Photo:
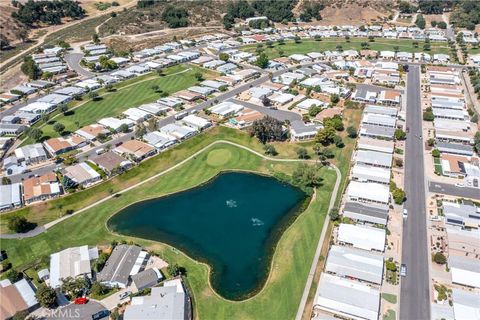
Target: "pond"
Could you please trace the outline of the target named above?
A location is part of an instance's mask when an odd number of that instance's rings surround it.
[[[308,196],[297,188],[273,178],[250,173],[228,172],[219,175],[207,183],[192,189],[167,196],[141,202],[131,205],[112,217],[108,223],[109,228],[114,231],[123,234],[167,243],[183,251],[195,259],[209,264],[212,268],[211,283],[215,291],[227,299],[240,300],[252,295],[260,289],[268,276],[270,263],[274,248],[283,231],[295,219]]]

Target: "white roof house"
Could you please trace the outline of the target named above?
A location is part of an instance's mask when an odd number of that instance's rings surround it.
[[[50,103],[44,102],[39,102],[37,101],[20,108],[19,110],[25,112],[38,114],[43,113],[48,113],[52,112],[55,108],[55,105]]]
[[[91,272],[90,261],[94,259],[98,258],[98,250],[96,247],[89,249],[87,245],[69,248],[53,254],[50,257],[50,281],[49,283],[52,288],[58,288],[61,284],[63,279],[69,277],[86,276],[91,278]]]
[[[472,291],[468,291],[455,288],[452,288],[452,296],[455,319],[480,319],[480,293]]]
[[[325,271],[343,277],[353,278],[369,282],[380,285],[382,283],[383,275],[383,269],[384,263],[382,254],[367,251],[343,246],[333,245],[330,249],[326,263]]]
[[[389,184],[390,180],[390,170],[386,168],[377,167],[373,167],[361,164],[357,164],[353,166],[351,171],[353,180],[361,182],[372,182],[384,184]]]
[[[188,115],[181,120],[184,124],[195,129],[199,130],[204,129],[210,126],[211,126],[211,122],[201,117],[194,115]]]
[[[352,201],[364,202],[369,203],[373,203],[388,204],[390,196],[389,189],[388,185],[370,182],[350,181],[347,191],[347,198]]]
[[[361,150],[358,150],[355,156],[355,162],[358,163],[373,166],[388,168],[390,169],[393,157],[391,154],[389,154],[381,152]]]
[[[226,101],[212,107],[209,109],[212,113],[223,117],[227,117],[235,114],[244,109],[245,108],[241,105],[233,103],[233,102]]]
[[[127,118],[135,122],[141,121],[145,121],[147,119],[151,117],[151,114],[138,108],[130,108],[126,110],[123,113]]]
[[[452,283],[463,285],[469,287],[480,288],[480,264],[477,259],[473,258],[469,258],[460,256],[451,256],[449,257],[449,261],[448,265],[450,269],[452,277]]]
[[[324,104],[323,102],[317,99],[307,98],[309,99],[306,99],[297,104],[296,107],[304,110],[308,110],[314,106],[322,107]]]
[[[155,320],[183,320],[188,318],[187,313],[188,307],[187,296],[180,279],[175,279],[173,280],[165,281],[163,287],[153,287],[149,296],[141,296],[132,298],[131,304],[127,307],[123,316],[124,320],[142,320],[146,319]]]
[[[382,140],[365,137],[361,136],[358,140],[357,145],[358,149],[362,150],[373,151],[388,153],[392,154],[394,150],[394,142],[392,141]]]
[[[107,128],[113,129],[115,131],[119,131],[121,126],[125,124],[129,127],[131,127],[136,123],[130,119],[119,119],[111,117],[108,118],[104,118],[98,121],[98,123]]]
[[[161,127],[159,131],[163,133],[174,137],[179,140],[186,139],[196,134],[197,132],[196,130],[190,127],[182,125],[179,125],[175,123],[171,123]]]
[[[380,300],[380,294],[379,290],[356,281],[349,280],[325,273],[322,273],[319,284],[318,293],[315,302],[315,307],[333,314],[339,315],[350,319],[377,320],[379,316]]]
[[[385,247],[385,243],[386,231],[383,229],[375,228],[367,226],[360,225],[344,224],[340,224],[339,226],[337,239],[339,243],[349,244],[356,248],[362,249],[370,251],[378,251],[383,252]]]
[[[158,149],[164,149],[176,143],[177,139],[174,137],[168,134],[157,131],[153,131],[148,133],[143,136],[143,139],[149,144],[153,146]]]
[[[19,183],[12,183],[14,184],[6,185],[0,185],[0,210],[8,209],[14,207],[18,206],[22,204],[21,189],[21,184]]]

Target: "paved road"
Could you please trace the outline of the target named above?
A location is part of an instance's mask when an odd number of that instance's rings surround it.
[[[249,102],[237,100],[235,99],[229,99],[234,103],[239,104],[244,106],[245,107],[258,111],[263,114],[276,118],[277,120],[284,121],[288,120],[290,122],[298,120],[302,120],[302,118],[300,114],[288,111],[282,110],[273,109],[266,107],[260,106]]]
[[[442,183],[433,181],[429,181],[428,186],[429,191],[433,193],[441,194],[472,199],[480,200],[480,189],[473,188],[467,187],[458,187],[452,184]]]
[[[407,137],[406,146],[405,179],[405,189],[407,196],[405,207],[408,211],[408,218],[404,220],[402,252],[402,263],[406,264],[408,273],[407,277],[401,279],[400,319],[411,320],[419,320],[430,319],[429,275],[425,202],[425,184],[423,154],[423,142],[415,136],[422,136],[422,126],[420,80],[420,71],[418,66],[411,66],[408,73],[407,92],[407,123],[411,130]]]
[[[74,70],[75,71],[80,75],[87,78],[94,77],[96,74],[85,69],[80,65],[80,62],[84,56],[84,54],[83,53],[75,52],[69,52],[64,55],[64,59],[66,62],[69,68]]]

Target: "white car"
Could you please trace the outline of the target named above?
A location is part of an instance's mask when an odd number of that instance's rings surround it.
[[[408,210],[407,209],[403,209],[403,218],[407,218],[408,216]]]

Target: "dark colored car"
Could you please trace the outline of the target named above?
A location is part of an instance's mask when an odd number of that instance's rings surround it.
[[[109,316],[110,312],[107,310],[102,310],[92,315],[92,320],[98,320]]]

